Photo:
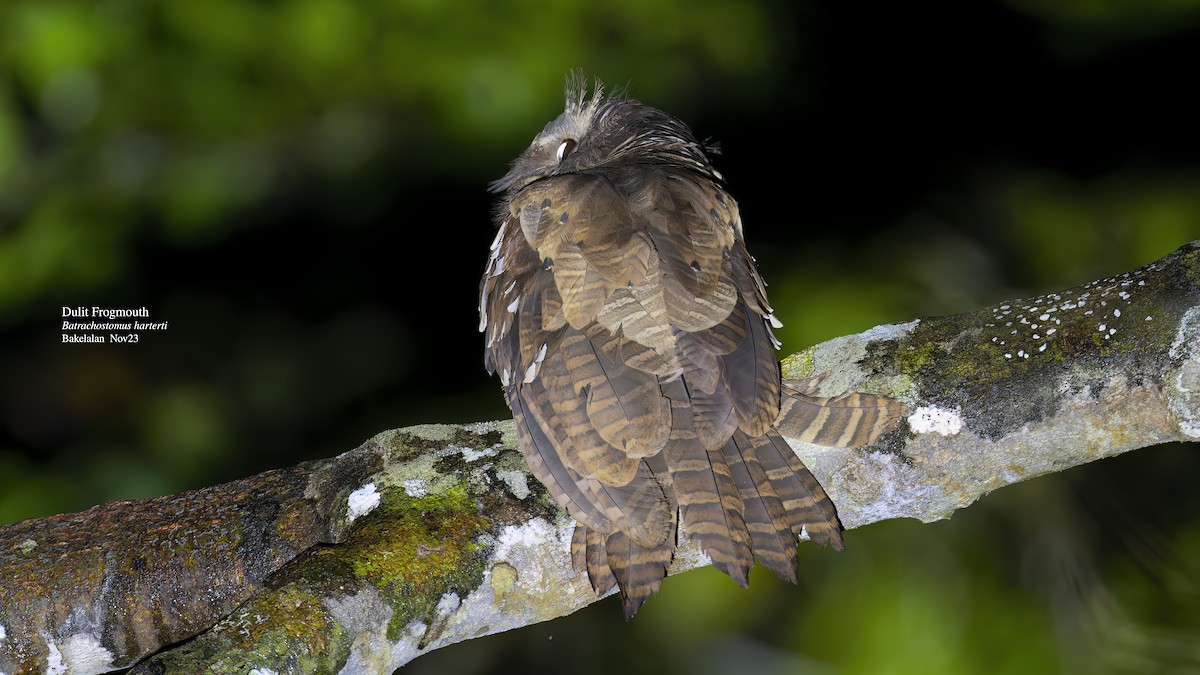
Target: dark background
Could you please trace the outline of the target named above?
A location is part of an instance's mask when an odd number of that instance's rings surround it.
[[[1200,236],[1200,154],[1195,97],[1200,54],[1200,3],[1103,0],[902,3],[629,1],[585,4],[207,0],[203,2],[29,0],[0,5],[0,523],[196,487],[343,451],[381,430],[424,422],[460,422],[507,417],[498,386],[482,369],[476,291],[494,229],[487,186],[561,108],[561,77],[575,66],[683,119],[724,149],[718,162],[742,208],[746,234],[785,326],[783,353],[879,324],[968,310],[1133,269]],[[512,670],[727,672],[750,658],[757,672],[1200,672],[1200,511],[1195,444],[1157,447],[1005,489],[942,524],[884,523],[849,533],[847,551],[836,555],[801,545],[802,584],[795,589],[756,571],[748,592],[708,569],[677,577],[627,625],[613,599],[562,620],[442,650],[411,664],[417,672]],[[138,345],[61,344],[61,306],[146,307],[168,330],[142,333]]]

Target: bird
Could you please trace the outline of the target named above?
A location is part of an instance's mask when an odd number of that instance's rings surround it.
[[[894,425],[897,414],[891,398],[854,393],[826,399],[816,393],[821,378],[784,385],[774,351],[780,346],[771,329],[781,327],[767,298],[766,286],[745,244],[739,208],[712,162],[713,147],[697,141],[685,122],[620,92],[606,95],[599,79],[591,86],[578,72],[566,78],[564,112],[548,124],[490,190],[497,195],[496,233],[481,282],[480,314],[487,370],[498,377],[515,421],[519,449],[533,474],[576,522],[570,546],[573,565],[599,596],[618,589],[627,620],[660,587],[683,536],[698,544],[715,566],[745,588],[755,559],[786,581],[797,582],[797,542],[802,535],[822,545],[843,549],[842,526],[830,497],[776,429],[783,399],[797,438],[844,446],[869,442]]]

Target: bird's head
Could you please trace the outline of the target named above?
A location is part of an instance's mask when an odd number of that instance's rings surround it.
[[[690,129],[681,121],[655,108],[620,94],[605,96],[600,81],[596,82],[589,97],[587,82],[576,73],[568,77],[566,84],[566,103],[564,112],[546,125],[529,146],[515,161],[507,175],[491,184],[492,192],[509,193],[514,192],[539,179],[558,175],[649,164],[697,172],[720,182],[721,176],[712,166],[707,153],[714,151],[697,142]]]

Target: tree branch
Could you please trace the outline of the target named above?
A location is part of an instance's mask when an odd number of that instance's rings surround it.
[[[343,455],[175,496],[102,505],[81,513],[25,521],[0,528],[0,674],[101,672],[137,664],[132,673],[191,672],[315,672],[388,673],[429,649],[565,615],[596,600],[586,580],[571,569],[568,547],[572,523],[528,472],[515,446],[511,421],[458,426],[422,426],[382,433]],[[900,516],[936,521],[1004,485],[1141,447],[1200,436],[1200,243],[1195,241],[1149,266],[1054,294],[1006,303],[971,313],[881,327],[819,345],[785,360],[785,378],[807,378],[826,373],[820,394],[862,391],[897,397],[910,406],[906,422],[867,448],[842,450],[792,443],[832,496],[847,529]],[[671,574],[707,564],[706,556],[690,545],[682,547]]]

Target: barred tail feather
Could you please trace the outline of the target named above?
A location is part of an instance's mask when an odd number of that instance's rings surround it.
[[[615,586],[619,587],[626,619],[632,618],[644,602],[660,588],[674,553],[675,544],[672,538],[656,546],[644,547],[640,546],[620,530],[607,535],[578,524],[573,534],[571,547],[573,563],[578,571],[586,572],[593,589],[599,595],[606,593]]]
[[[691,425],[691,411],[687,403],[678,403],[672,400],[674,425],[671,438],[664,449],[674,494],[680,508],[685,531],[712,559],[714,567],[724,572],[745,588],[748,584],[748,573],[753,564],[753,556],[743,511],[743,501],[721,448],[710,452],[704,448]]]
[[[604,545],[609,567],[615,577],[621,592],[624,614],[627,619],[632,618],[643,603],[659,589],[674,552],[674,540],[669,540],[652,548],[643,548],[620,530],[607,535]]]
[[[787,512],[757,457],[752,444],[744,434],[737,433],[727,443],[724,450],[736,484],[744,502],[745,521],[750,534],[753,551],[762,565],[772,571],[783,580],[797,583],[796,570],[797,560],[796,547],[797,537],[790,526]]]
[[[798,536],[804,531],[813,542],[839,550],[843,549],[842,527],[833,504],[819,483],[778,432],[772,428],[764,435],[750,440],[756,457],[765,471],[767,478],[782,502],[793,532]]]
[[[791,437],[823,446],[845,448],[869,445],[898,425],[906,410],[905,404],[898,400],[879,395],[851,392],[833,397],[823,397],[816,395],[817,386],[826,378],[823,374],[812,379],[800,381],[793,380],[783,381],[781,408],[775,423],[777,429]]]
[[[571,548],[573,564],[578,573],[586,573],[594,592],[598,595],[602,595],[610,591],[618,583],[609,566],[604,544],[606,536],[578,522],[573,533]]]

